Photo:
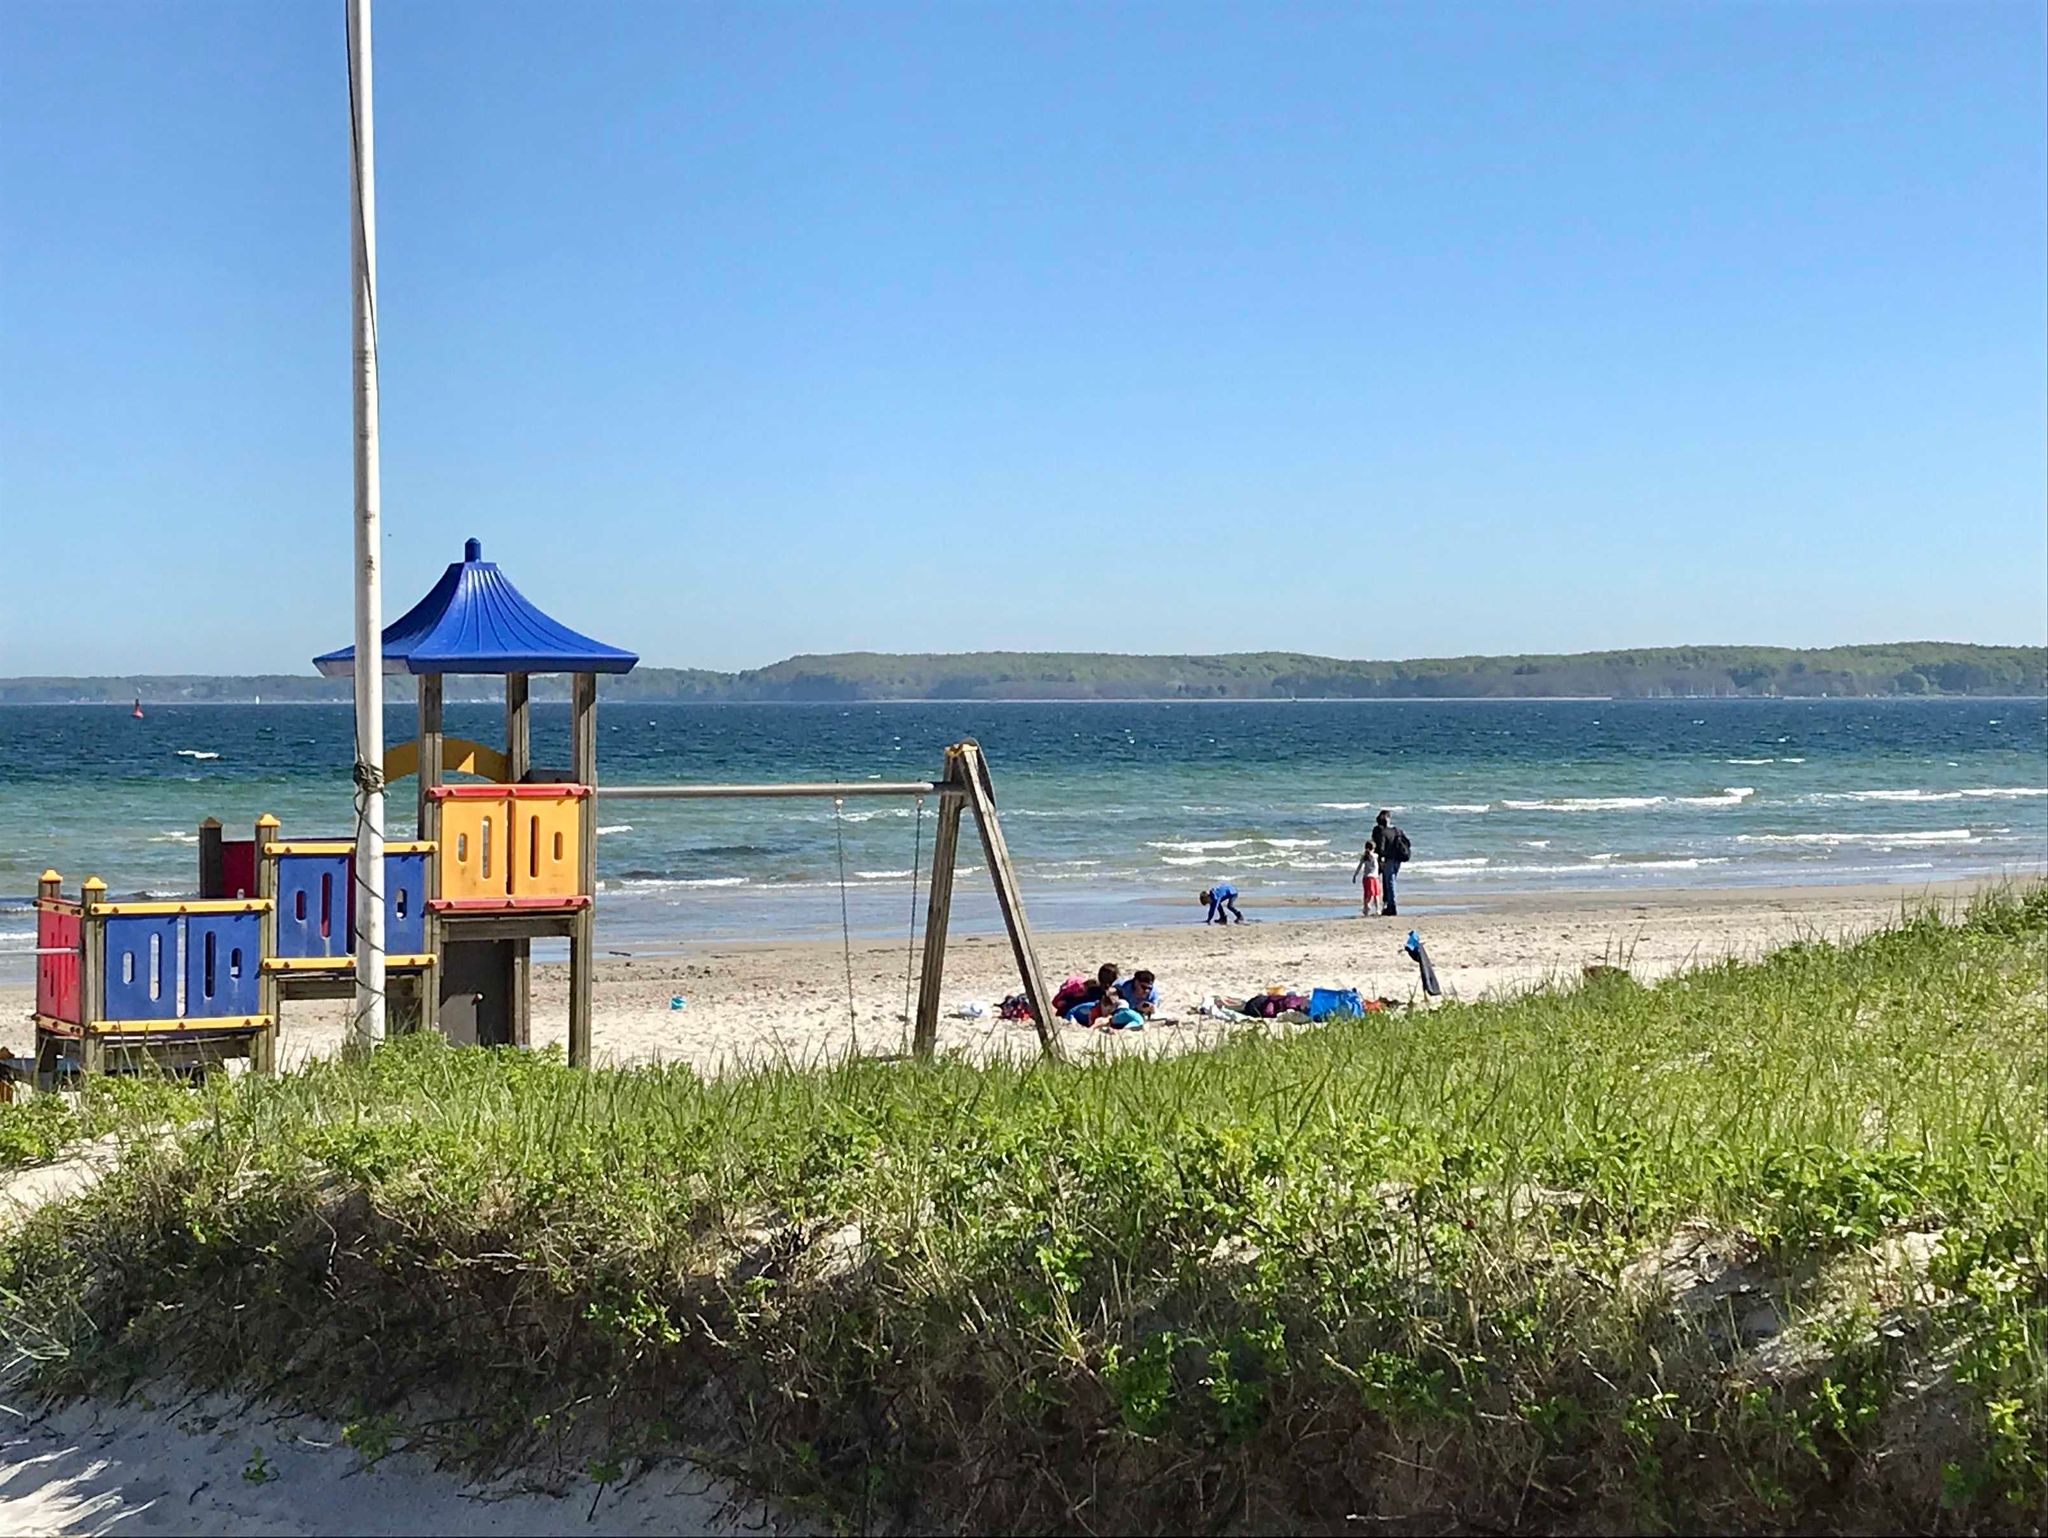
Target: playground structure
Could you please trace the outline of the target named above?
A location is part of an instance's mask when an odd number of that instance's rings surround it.
[[[384,670],[418,679],[418,736],[383,755],[384,779],[417,778],[418,839],[384,844],[385,987],[397,1030],[431,1025],[461,1044],[528,1046],[531,1040],[531,941],[560,937],[569,943],[568,1061],[582,1067],[592,1061],[596,798],[688,799],[927,796],[938,805],[912,1048],[921,1057],[934,1051],[961,818],[972,811],[1043,1051],[1059,1058],[1057,1033],[1000,827],[985,758],[972,740],[950,746],[938,781],[762,784],[598,785],[596,755],[596,675],[629,672],[639,658],[564,627],[528,602],[472,540],[423,599],[383,631]],[[110,1055],[201,1068],[244,1055],[255,1072],[273,1071],[281,1007],[293,999],[349,996],[356,980],[355,840],[290,838],[267,813],[244,839],[228,839],[214,818],[200,825],[197,895],[165,900],[109,901],[97,875],[67,900],[57,871],[44,872],[37,896],[36,1070],[39,1081],[107,1069]],[[450,675],[503,675],[505,744],[502,750],[444,733],[444,679]],[[538,672],[570,674],[570,765],[538,768],[531,761],[530,677]],[[352,646],[314,659],[328,677],[353,671]]]

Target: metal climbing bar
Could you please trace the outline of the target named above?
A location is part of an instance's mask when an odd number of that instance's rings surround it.
[[[648,785],[610,784],[595,786],[595,794],[602,799],[721,799],[815,797],[963,795],[964,791],[951,785],[926,781],[904,782],[864,781],[766,784],[725,783]]]

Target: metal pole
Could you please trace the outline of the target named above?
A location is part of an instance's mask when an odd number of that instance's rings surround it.
[[[345,0],[349,76],[354,387],[355,765],[357,828],[354,883],[356,954],[355,992],[349,1044],[358,1051],[380,1045],[386,1034],[385,998],[383,716],[379,550],[380,497],[373,133],[370,0]]]
[[[602,798],[639,799],[714,799],[747,798],[959,795],[958,788],[932,782],[891,782],[867,781],[770,784],[721,783],[640,785],[612,784],[595,786],[595,794]]]

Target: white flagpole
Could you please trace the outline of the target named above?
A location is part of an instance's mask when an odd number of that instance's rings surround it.
[[[382,628],[379,559],[380,481],[378,438],[378,386],[370,0],[346,0],[351,126],[350,138],[354,381],[355,771],[357,818],[354,900],[356,948],[355,995],[349,1045],[358,1051],[373,1048],[386,1038],[385,957]]]

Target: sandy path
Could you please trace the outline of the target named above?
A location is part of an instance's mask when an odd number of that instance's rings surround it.
[[[445,1535],[727,1533],[766,1532],[758,1506],[727,1515],[718,1486],[688,1468],[662,1468],[615,1491],[577,1480],[562,1494],[525,1492],[509,1485],[473,1486],[401,1451],[372,1466],[341,1444],[339,1428],[307,1418],[274,1419],[213,1397],[178,1407],[72,1405],[26,1420],[10,1412],[11,1428],[0,1434],[0,1534],[441,1534]]]

